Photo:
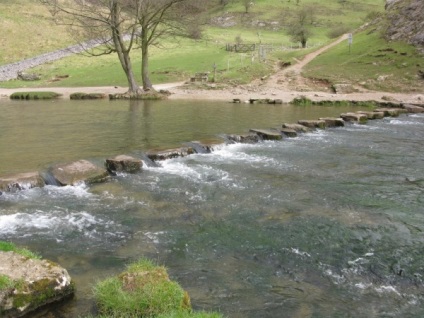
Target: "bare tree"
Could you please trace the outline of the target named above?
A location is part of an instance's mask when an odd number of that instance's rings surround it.
[[[86,45],[84,40],[89,40],[94,41],[97,45],[95,49],[93,46],[85,46],[86,52],[94,56],[116,53],[119,59],[122,68],[127,78],[129,95],[136,95],[141,93],[140,88],[134,76],[130,53],[135,43],[137,32],[137,22],[136,18],[140,9],[140,0],[40,0],[44,4],[48,6],[54,18],[58,24],[67,25],[71,32],[82,45]],[[127,14],[135,9],[132,15]]]

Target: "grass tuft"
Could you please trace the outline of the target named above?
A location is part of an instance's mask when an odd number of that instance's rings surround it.
[[[0,241],[0,251],[6,252],[10,252],[11,251],[28,258],[31,259],[41,259],[41,256],[27,249],[23,248],[16,247],[16,245],[12,243],[3,241]]]

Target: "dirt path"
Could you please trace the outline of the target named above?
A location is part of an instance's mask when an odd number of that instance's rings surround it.
[[[309,63],[315,58],[330,48],[347,39],[347,35],[344,35],[335,41],[307,55],[299,62],[285,69],[278,70],[266,80],[258,80],[246,85],[241,85],[224,89],[216,89],[213,84],[209,86],[209,89],[201,89],[190,86],[186,86],[183,82],[155,85],[156,90],[163,89],[168,90],[172,93],[169,99],[208,100],[216,100],[231,101],[236,98],[245,101],[252,99],[280,99],[284,102],[289,102],[297,97],[304,96],[312,100],[318,101],[325,100],[343,100],[362,101],[373,100],[377,101],[390,100],[397,102],[420,104],[424,105],[424,94],[412,94],[377,92],[372,92],[368,91],[349,94],[336,94],[318,89],[313,90],[301,75],[302,68]],[[91,93],[103,93],[107,94],[118,93],[123,93],[128,89],[124,87],[108,87],[61,87],[6,89],[0,88],[0,98],[8,98],[13,92],[26,91],[51,91],[62,94],[63,98],[69,98],[69,95],[76,92]]]

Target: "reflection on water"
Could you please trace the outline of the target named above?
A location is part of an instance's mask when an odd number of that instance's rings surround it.
[[[218,136],[225,133],[246,133],[249,128],[257,127],[261,128],[278,127],[284,122],[294,122],[300,119],[308,119],[339,114],[354,107],[322,107],[318,108],[283,105],[258,105],[197,101],[110,101],[106,100],[88,101],[71,101],[67,100],[45,101],[7,101],[1,100],[0,107],[0,174],[20,172],[45,168],[49,164],[82,159],[97,159],[124,153],[136,154],[150,149],[180,147],[182,143],[197,140],[223,142]]]
[[[120,272],[126,264],[143,256],[151,258],[168,267],[172,277],[180,282],[190,293],[194,307],[198,309],[219,310],[229,317],[420,317],[424,314],[423,298],[424,251],[424,158],[421,150],[424,138],[424,115],[412,115],[372,122],[365,126],[350,125],[345,128],[321,131],[278,142],[267,142],[251,145],[221,145],[211,154],[201,154],[167,161],[156,167],[147,167],[142,173],[132,175],[122,174],[106,183],[88,187],[48,187],[0,196],[0,239],[25,245],[68,268],[78,287],[76,299],[49,312],[58,317],[74,317],[92,311],[93,305],[90,296],[91,285],[98,279]],[[258,119],[227,129],[218,126],[226,119],[214,120],[215,111],[205,110],[236,107],[231,104],[213,104],[207,105],[198,114],[208,113],[211,128],[199,126],[199,130],[207,133],[182,132],[183,141],[210,138],[219,133],[246,131],[249,126],[266,127],[278,124],[269,119]],[[131,131],[139,131],[149,123],[152,134],[148,137],[151,147],[161,146],[159,140],[169,140],[166,134],[156,137],[160,105],[152,104],[147,115],[145,107],[139,104],[139,117],[126,113],[126,122],[134,125],[129,131],[109,130],[107,135],[127,135]],[[139,134],[135,133],[127,151],[143,149]],[[273,117],[289,110],[288,106],[273,108],[266,105]],[[251,105],[241,105],[232,118],[243,117],[243,107],[256,111]],[[176,123],[169,129],[175,133],[184,126]],[[279,117],[277,121],[293,121]]]

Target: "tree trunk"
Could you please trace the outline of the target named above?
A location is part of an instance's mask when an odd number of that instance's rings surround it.
[[[143,90],[146,91],[153,90],[153,86],[150,79],[149,74],[149,50],[148,36],[146,28],[143,28],[142,31],[142,46],[141,44],[142,55],[141,74],[142,78]]]

